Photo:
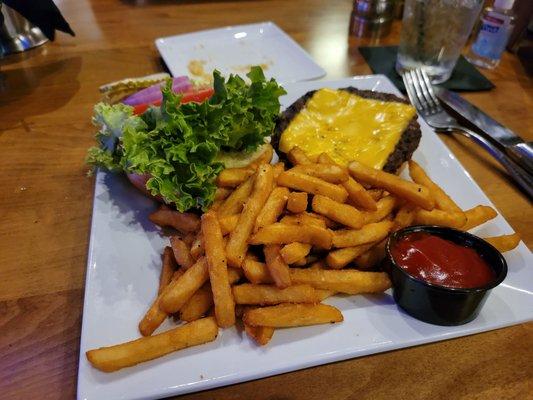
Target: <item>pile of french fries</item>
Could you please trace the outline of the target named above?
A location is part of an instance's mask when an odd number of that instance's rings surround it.
[[[240,318],[247,335],[260,345],[267,345],[276,329],[300,326],[343,322],[342,313],[334,307],[320,302],[336,294],[351,295],[383,292],[392,286],[388,274],[376,270],[385,255],[386,238],[394,231],[415,224],[439,225],[469,230],[497,216],[493,208],[481,205],[464,211],[434,182],[416,162],[409,161],[410,181],[382,171],[369,168],[355,161],[345,167],[337,165],[325,154],[312,161],[297,147],[287,155],[292,167],[287,169],[283,163],[270,164],[273,148],[269,148],[256,162],[246,168],[226,169],[217,178],[218,188],[213,206],[200,217],[192,213],[180,213],[163,206],[149,217],[157,225],[174,229],[178,232],[170,237],[170,246],[164,249],[158,294],[139,324],[141,338],[131,342],[88,351],[86,356],[93,366],[103,371],[110,372],[156,358],[177,350],[215,340],[219,328],[233,327]],[[486,239],[502,252],[517,247],[520,238],[514,234]],[[154,335],[154,331],[169,317],[184,322],[176,328]]]

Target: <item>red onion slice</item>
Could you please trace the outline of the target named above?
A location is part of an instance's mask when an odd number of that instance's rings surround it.
[[[142,90],[129,96],[122,100],[122,103],[132,106],[135,106],[141,104],[150,104],[162,100],[161,86],[167,83],[164,82],[162,83],[158,83]],[[181,93],[189,91],[192,89],[192,84],[187,76],[182,76],[180,77],[172,78],[172,88],[175,93]]]

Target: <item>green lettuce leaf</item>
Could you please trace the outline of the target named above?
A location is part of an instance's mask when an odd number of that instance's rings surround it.
[[[117,139],[121,136],[124,122],[133,116],[133,107],[123,104],[110,105],[105,103],[98,103],[94,108],[93,124],[100,127],[100,129],[96,135],[97,140],[101,142],[104,141],[108,138]]]
[[[87,161],[90,165],[102,167],[114,171],[120,170],[131,173],[146,174],[151,176],[146,185],[153,195],[160,195],[168,203],[174,203],[179,211],[185,211],[191,208],[207,209],[213,201],[216,188],[215,179],[225,165],[215,160],[221,151],[251,152],[257,149],[273,131],[280,107],[279,98],[286,91],[273,79],[267,81],[260,67],[253,67],[247,75],[251,83],[231,74],[226,81],[218,71],[214,71],[214,94],[210,99],[202,103],[181,104],[182,95],[173,93],[170,82],[162,88],[163,99],[160,107],[151,107],[140,116],[133,115],[133,108],[122,104],[113,105],[101,104],[96,105],[93,121],[100,129],[96,136],[99,146],[89,149]]]

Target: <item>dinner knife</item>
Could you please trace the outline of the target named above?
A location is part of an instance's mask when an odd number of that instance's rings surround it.
[[[497,143],[502,146],[505,151],[515,162],[523,167],[528,173],[533,175],[533,147],[530,143],[526,142],[512,131],[499,123],[485,113],[456,93],[441,87],[434,87],[438,98],[455,112],[475,126],[485,134],[489,136]]]

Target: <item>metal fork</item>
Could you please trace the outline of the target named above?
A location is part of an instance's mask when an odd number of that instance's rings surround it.
[[[520,187],[527,193],[530,198],[533,197],[533,177],[526,171],[512,160],[501,150],[486,138],[478,133],[463,126],[443,109],[438,99],[434,93],[430,80],[426,72],[421,69],[413,69],[415,70],[405,71],[402,76],[407,92],[409,98],[423,119],[437,132],[443,132],[450,133],[456,131],[476,142],[494,157],[506,170]]]

